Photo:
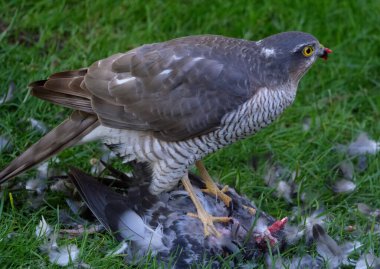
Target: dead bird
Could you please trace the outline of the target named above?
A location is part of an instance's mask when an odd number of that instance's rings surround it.
[[[225,207],[223,201],[202,193],[203,183],[197,176],[191,174],[191,179],[195,187],[195,192],[204,207],[215,215],[223,216],[228,215],[232,220],[228,223],[216,223],[215,227],[221,235],[220,237],[212,236],[204,237],[202,224],[199,219],[185,213],[195,209],[187,192],[180,186],[169,192],[156,195],[149,194],[149,175],[146,171],[144,165],[135,163],[134,168],[134,177],[129,179],[130,185],[128,189],[124,191],[124,195],[99,182],[95,178],[76,169],[72,169],[69,174],[86,204],[101,223],[114,234],[118,241],[128,241],[126,260],[129,263],[136,263],[149,253],[155,256],[159,262],[166,265],[171,264],[172,268],[187,268],[193,264],[201,265],[212,264],[213,268],[223,265],[220,257],[226,258],[231,267],[257,258],[267,251],[269,246],[282,246],[284,237],[282,231],[287,219],[276,221],[268,215],[260,211],[246,198],[238,194],[232,188],[228,189],[233,201],[232,210]]]

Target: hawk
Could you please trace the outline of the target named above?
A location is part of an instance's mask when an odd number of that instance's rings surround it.
[[[152,195],[173,189],[181,179],[190,194],[198,212],[197,217],[203,222],[205,234],[219,235],[214,226],[213,221],[228,221],[227,217],[214,217],[207,213],[193,191],[187,175],[189,167],[195,163],[205,181],[208,192],[220,198],[229,206],[231,199],[214,184],[200,160],[212,152],[253,134],[273,121],[294,101],[300,79],[319,57],[326,59],[331,50],[322,46],[314,36],[301,32],[284,32],[263,39],[258,42],[213,35],[190,36],[159,43],[145,45],[123,53],[119,53],[98,61],[87,68],[53,74],[46,80],[37,81],[30,84],[31,94],[37,97],[75,110],[69,119],[60,124],[8,165],[0,174],[0,184],[70,146],[100,139],[127,162],[134,160],[150,164],[152,179],[149,190]]]

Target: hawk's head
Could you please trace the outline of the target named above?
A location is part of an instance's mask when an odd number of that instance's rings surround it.
[[[262,40],[257,42],[261,59],[266,70],[268,83],[273,84],[283,83],[289,80],[296,84],[316,60],[318,57],[327,60],[328,56],[332,51],[320,44],[318,40],[313,36],[307,33],[299,32],[286,32],[270,36]],[[269,83],[268,79],[271,80]]]

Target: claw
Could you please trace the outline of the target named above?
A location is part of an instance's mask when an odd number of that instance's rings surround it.
[[[252,216],[256,214],[256,209],[252,207],[243,205],[243,208],[247,210]]]
[[[230,206],[232,199],[227,195],[224,193],[228,192],[229,188],[227,185],[225,186],[220,190],[216,184],[213,181],[206,169],[201,161],[196,161],[196,166],[199,171],[200,175],[206,186],[206,189],[202,189],[202,191],[211,195],[215,196],[224,202],[224,204],[228,207]]]
[[[221,235],[217,230],[215,226],[214,227],[214,222],[228,222],[232,219],[228,217],[215,217],[211,215],[207,212],[206,211],[201,203],[197,197],[190,182],[187,175],[186,175],[182,178],[182,182],[184,186],[195,206],[197,211],[197,214],[191,213],[187,213],[188,216],[197,218],[203,223],[204,229],[204,233],[205,237],[212,235],[217,236],[215,237],[220,237]]]
[[[229,217],[215,217],[208,214],[207,213],[203,215],[192,213],[187,213],[188,216],[192,217],[197,218],[203,223],[204,227],[204,231],[205,237],[212,235],[216,237],[220,237],[222,235],[218,231],[214,225],[214,222],[219,222],[226,223],[231,221],[231,218]]]

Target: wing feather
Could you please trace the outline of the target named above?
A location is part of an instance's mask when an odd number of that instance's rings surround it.
[[[176,141],[196,136],[219,127],[222,117],[227,113],[235,109],[246,101],[255,93],[249,86],[247,63],[228,50],[242,47],[235,44],[246,45],[242,40],[203,36],[196,38],[186,38],[160,43],[143,46],[123,54],[118,54],[94,63],[89,69],[84,79],[86,88],[93,94],[92,106],[103,124],[112,127],[152,131],[160,138],[171,141]],[[215,42],[226,42],[227,46],[223,49],[215,49]]]
[[[57,104],[90,113],[96,113],[101,123],[108,127],[146,131],[151,131],[155,136],[168,141],[178,141],[212,131],[219,127],[224,116],[238,107],[252,97],[258,87],[253,85],[249,78],[250,66],[246,58],[240,57],[242,49],[247,53],[252,44],[248,41],[217,36],[198,36],[177,39],[161,43],[145,45],[124,53],[119,53],[93,63],[88,69],[82,69],[57,73],[50,76],[47,80],[34,82],[30,85],[33,95]]]

